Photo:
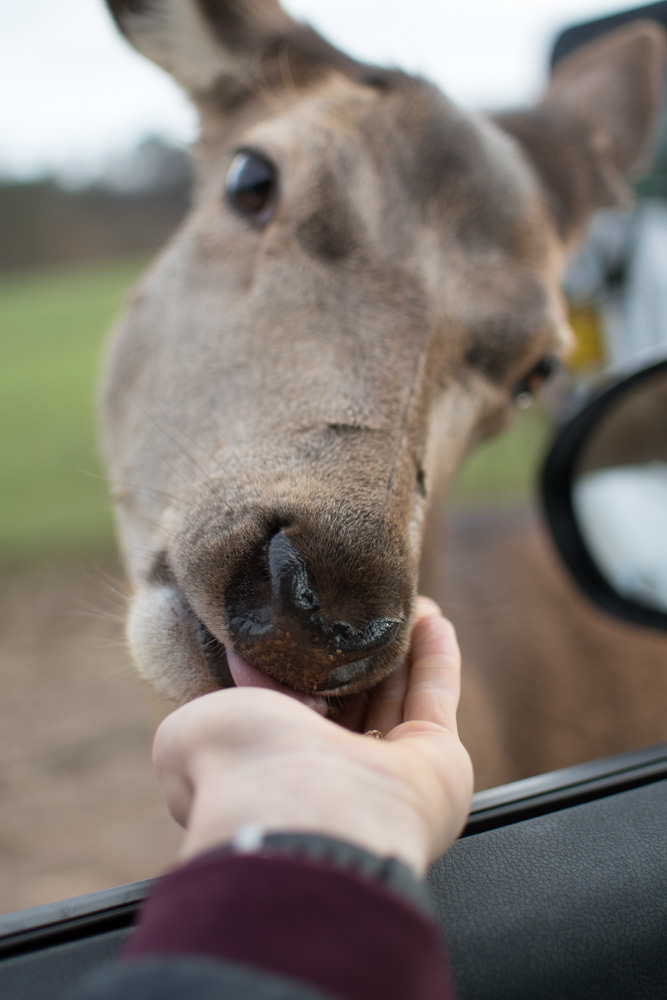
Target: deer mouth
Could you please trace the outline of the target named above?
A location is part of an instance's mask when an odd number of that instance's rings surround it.
[[[384,649],[375,632],[363,624],[357,631],[357,638],[341,635],[337,647],[327,653],[326,670],[322,670],[322,649],[311,643],[309,634],[287,633],[279,620],[262,629],[253,646],[246,632],[234,632],[234,621],[220,624],[222,634],[208,626],[205,618],[195,611],[164,554],[159,554],[146,585],[138,587],[131,604],[127,627],[129,645],[141,676],[152,683],[163,696],[180,704],[214,690],[235,687],[254,687],[273,690],[286,695],[349,729],[361,731],[368,703],[375,695],[376,686],[401,662],[404,650],[391,639]],[[399,622],[392,623],[391,635],[398,630]],[[389,635],[385,628],[380,634],[380,639]]]
[[[374,686],[352,693],[333,691],[309,693],[300,691],[281,683],[251,664],[232,649],[220,642],[195,614],[196,631],[200,646],[211,674],[221,689],[236,687],[253,687],[274,690],[300,702],[317,713],[353,731],[364,732],[364,721],[369,703],[374,698]]]
[[[253,687],[274,690],[289,696],[324,716],[329,715],[331,706],[325,694],[310,694],[293,689],[277,681],[266,673],[253,666],[232,649],[225,646],[211,633],[201,621],[197,618],[197,628],[199,640],[210,671],[221,688],[238,687]]]

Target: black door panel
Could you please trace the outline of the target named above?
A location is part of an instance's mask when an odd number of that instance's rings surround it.
[[[667,778],[646,785],[463,838],[433,866],[429,878],[438,918],[447,938],[451,966],[460,1000],[663,1000],[667,995]],[[81,975],[115,956],[128,932],[145,883],[71,901],[66,918],[45,923],[50,908],[0,919],[0,996],[15,1000],[59,1000]]]

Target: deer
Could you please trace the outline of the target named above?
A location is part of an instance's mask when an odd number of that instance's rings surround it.
[[[102,446],[110,481],[121,552],[132,590],[126,632],[137,671],[167,700],[177,705],[220,688],[249,685],[285,691],[314,710],[354,728],[373,690],[401,664],[408,650],[415,597],[437,547],[429,539],[429,514],[471,448],[510,424],[521,401],[536,392],[572,343],[560,277],[596,209],[629,203],[629,180],[645,162],[656,132],[665,47],[661,28],[641,20],[586,45],[558,64],[544,94],[532,107],[490,115],[464,112],[426,79],[354,60],[268,0],[106,0],[117,26],[131,45],[174,77],[198,110],[201,134],[194,147],[195,181],[191,211],[129,298],[109,341],[102,383]],[[480,690],[470,701],[490,730],[495,709]],[[472,761],[503,753],[490,736]],[[512,712],[509,694],[497,709]]]

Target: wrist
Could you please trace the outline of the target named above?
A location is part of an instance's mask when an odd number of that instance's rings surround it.
[[[329,784],[323,796],[321,789],[309,788],[301,789],[270,784],[261,779],[256,785],[249,780],[222,787],[214,779],[210,782],[204,780],[198,786],[189,816],[186,833],[179,855],[179,860],[185,861],[231,842],[238,830],[253,824],[261,830],[264,837],[283,834],[286,830],[293,834],[327,837],[350,843],[380,858],[396,858],[409,868],[417,878],[423,877],[428,866],[429,850],[426,833],[411,809],[393,795],[385,797],[376,792],[355,803],[343,801]]]
[[[238,829],[230,841],[197,856],[202,859],[228,855],[235,856],[257,856],[329,866],[342,872],[346,872],[369,882],[382,885],[432,917],[432,908],[425,881],[417,877],[413,869],[395,856],[381,856],[350,840],[319,833],[289,830],[266,832],[256,823],[248,823]]]

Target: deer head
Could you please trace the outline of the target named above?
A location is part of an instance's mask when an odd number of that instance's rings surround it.
[[[393,671],[406,653],[426,511],[470,447],[511,420],[517,396],[536,387],[570,338],[558,284],[564,260],[595,208],[627,198],[625,178],[642,163],[652,136],[661,85],[663,41],[659,27],[641,21],[577,52],[559,67],[543,99],[531,109],[493,119],[464,113],[425,80],[360,64],[289,18],[274,0],[108,0],[113,16],[131,44],[173,74],[197,106],[201,120],[194,207],[131,298],[109,346],[103,394],[103,435],[123,553],[134,590],[129,622],[130,643],[139,670],[166,696],[179,702],[231,683],[285,686],[322,712],[334,698],[367,690]]]

